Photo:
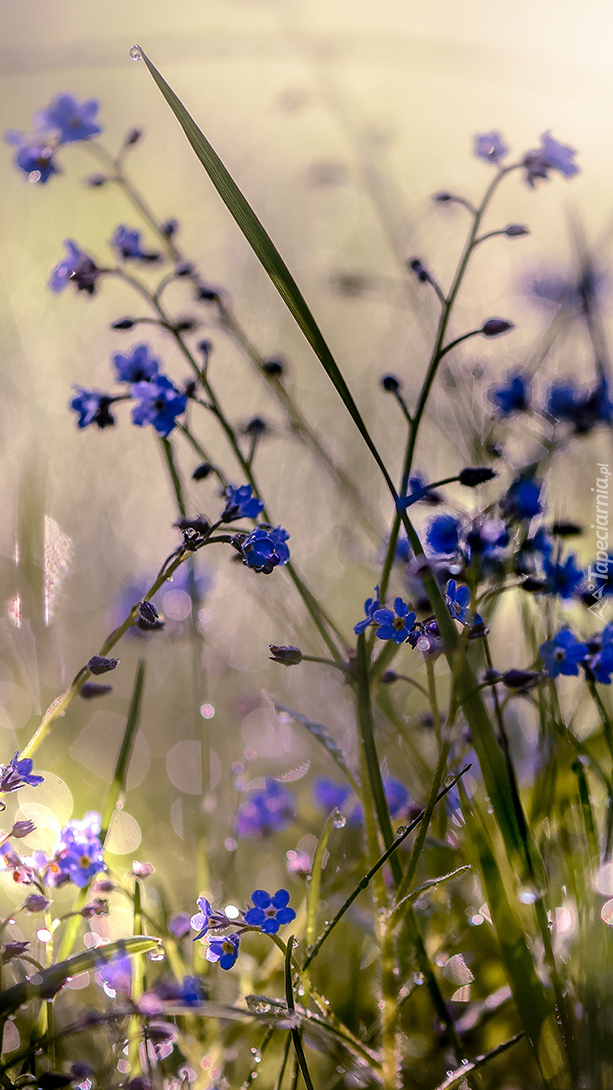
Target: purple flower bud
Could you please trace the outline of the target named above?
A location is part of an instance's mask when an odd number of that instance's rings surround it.
[[[6,964],[14,958],[19,957],[28,950],[30,943],[27,941],[18,941],[20,942],[9,943],[5,944],[1,957],[2,963]]]
[[[137,878],[142,879],[147,877],[154,873],[155,869],[151,863],[145,862],[134,861],[132,865],[132,875]]]
[[[36,826],[34,822],[30,820],[16,821],[11,829],[10,836],[17,838],[23,838],[31,834],[36,828]]]
[[[430,275],[420,259],[414,258],[409,261],[409,266],[419,281],[423,283],[428,282],[430,278]]]
[[[210,473],[213,471],[213,467],[209,463],[205,462],[195,468],[192,474],[192,479],[197,480],[203,480],[209,477]]]
[[[85,682],[79,691],[79,695],[85,700],[94,699],[106,695],[112,691],[113,687],[110,685],[99,684],[94,682]]]
[[[41,894],[33,893],[28,896],[25,901],[23,907],[27,913],[42,913],[48,908],[51,903],[50,900]]]
[[[81,916],[85,919],[89,919],[95,916],[109,915],[109,907],[107,899],[95,898],[93,901],[85,905],[81,911]]]
[[[502,680],[506,687],[517,690],[521,690],[531,688],[539,683],[542,677],[538,672],[518,669],[511,669],[502,674]]]
[[[399,379],[394,374],[386,374],[381,378],[380,383],[383,389],[387,392],[396,393],[400,391],[402,385]]]
[[[143,131],[137,128],[133,128],[127,135],[124,142],[124,146],[126,147],[135,145],[141,138],[143,135]]]
[[[114,670],[119,663],[119,659],[108,658],[94,654],[87,663],[87,668],[93,675],[99,675]]]
[[[118,320],[111,324],[111,329],[122,331],[126,331],[132,329],[136,323],[132,318],[127,317],[123,319]]]
[[[487,337],[495,337],[505,333],[514,328],[514,324],[506,320],[498,318],[491,318],[485,322],[480,332]]]
[[[271,357],[263,362],[262,369],[266,374],[272,377],[280,377],[284,374],[285,368],[285,363],[280,357]]]
[[[530,234],[529,229],[523,225],[517,224],[510,224],[505,228],[504,233],[507,237],[520,237]]]
[[[496,472],[489,467],[465,467],[460,473],[458,479],[460,484],[467,487],[475,487],[496,477]]]
[[[301,650],[294,646],[289,645],[287,646],[269,645],[269,649],[271,653],[271,660],[287,666],[298,664],[302,661],[303,657]]]
[[[139,603],[138,610],[139,617],[136,623],[141,628],[145,630],[150,630],[162,627],[163,623],[160,621],[159,614],[155,606],[149,600],[144,600]]]

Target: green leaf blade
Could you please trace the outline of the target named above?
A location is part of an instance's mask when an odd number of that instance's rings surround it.
[[[194,151],[220,196],[323,366],[385,478],[392,495],[396,498],[393,482],[369,433],[341,372],[299,288],[274,244],[253,210],[209,142],[174,92],[141,49],[142,57],[154,81],[177,119]]]

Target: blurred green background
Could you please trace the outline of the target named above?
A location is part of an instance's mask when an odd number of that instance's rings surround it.
[[[143,126],[146,138],[128,160],[131,175],[161,219],[179,218],[179,242],[209,283],[229,290],[241,323],[262,354],[287,358],[289,389],[338,461],[350,470],[384,531],[392,511],[376,472],[327,380],[206,178],[143,65],[129,60],[129,47],[139,42],[202,127],[271,234],[307,297],[389,465],[397,470],[404,440],[403,421],[377,383],[383,372],[396,371],[413,403],[424,371],[436,314],[435,301],[406,274],[406,260],[417,254],[448,284],[467,225],[462,208],[433,205],[431,194],[446,187],[477,201],[489,179],[489,167],[472,157],[473,134],[499,128],[516,156],[535,146],[544,129],[578,149],[581,174],[569,184],[558,177],[531,192],[517,175],[503,186],[487,225],[527,223],[532,235],[519,241],[496,239],[479,253],[453,319],[455,335],[495,314],[513,319],[519,328],[503,341],[472,345],[453,357],[458,396],[438,392],[417,465],[432,480],[470,462],[474,426],[483,439],[492,420],[483,390],[510,367],[529,359],[549,318],[522,297],[522,278],[544,268],[573,269],[576,257],[569,223],[579,221],[599,261],[607,265],[612,223],[610,189],[613,8],[607,3],[378,0],[189,2],[2,0],[0,128],[29,129],[31,113],[62,91],[101,99],[102,142],[114,152],[131,126]],[[67,408],[71,382],[107,389],[111,354],[148,338],[177,382],[187,376],[178,352],[160,334],[114,333],[108,323],[143,310],[119,283],[107,279],[94,298],[49,292],[45,284],[69,237],[104,263],[110,259],[108,241],[118,223],[142,227],[117,190],[84,187],[83,178],[99,168],[83,143],[62,150],[63,173],[44,186],[31,186],[3,152],[1,350],[2,354],[0,543],[5,601],[20,590],[25,604],[21,628],[3,618],[0,688],[3,753],[24,745],[41,712],[99,646],[110,627],[113,604],[125,586],[153,574],[177,542],[165,471],[150,429],[134,429],[120,406],[118,429],[79,432]],[[211,550],[197,561],[210,577],[200,677],[194,682],[189,642],[179,622],[149,641],[124,640],[112,695],[94,704],[76,700],[37,756],[36,767],[48,770],[46,787],[31,793],[41,831],[31,846],[52,842],[59,822],[101,806],[122,731],[136,660],[144,650],[150,662],[143,717],[126,803],[114,845],[119,870],[136,856],[150,858],[185,889],[168,893],[176,908],[192,904],[196,815],[203,798],[195,747],[213,748],[204,802],[217,851],[231,834],[235,801],[230,765],[244,764],[243,784],[269,774],[294,778],[329,769],[306,739],[272,712],[267,692],[329,726],[352,756],[355,748],[350,697],[333,673],[310,665],[291,672],[267,662],[268,643],[295,643],[316,654],[322,651],[284,572],[258,577]],[[223,404],[237,426],[260,414],[271,424],[255,464],[274,518],[288,528],[295,561],[349,637],[372,585],[379,554],[354,512],[294,438],[275,399],[214,324],[212,312],[177,287],[172,300],[176,315],[195,314],[215,345],[210,370]],[[585,441],[550,484],[555,515],[585,517],[596,460],[607,457],[602,434]],[[43,515],[71,541],[70,564],[56,596],[52,623],[43,624]],[[555,371],[592,381],[590,351],[580,328],[556,345],[536,376],[541,393]],[[204,418],[198,432],[236,484],[242,483],[219,432]],[[283,878],[282,861],[258,843],[257,884],[271,889]],[[220,504],[213,482],[190,485],[190,512],[216,515]],[[411,761],[393,739],[389,768],[420,797]],[[318,825],[305,793],[304,816],[285,847],[310,846]],[[244,879],[228,878],[225,892],[245,898]],[[126,921],[114,915],[98,925],[118,935]],[[180,461],[188,480],[196,459],[180,447]],[[239,861],[253,854],[251,844],[238,846]],[[407,703],[406,723],[422,709]]]

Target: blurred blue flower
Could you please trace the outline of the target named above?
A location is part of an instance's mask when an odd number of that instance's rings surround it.
[[[549,390],[546,409],[555,419],[564,420],[573,424],[577,433],[584,435],[600,422],[609,423],[613,418],[613,403],[610,396],[608,381],[604,376],[592,391],[582,391],[571,381],[564,381],[552,384]]]
[[[313,782],[312,787],[312,794],[315,802],[324,810],[328,812],[332,811],[336,809],[341,810],[343,806],[351,794],[351,788],[326,777],[316,777]]]
[[[288,547],[285,543],[289,538],[289,533],[280,527],[270,528],[259,526],[240,542],[240,546],[243,556],[243,563],[259,572],[270,574],[278,564],[287,564],[290,555]]]
[[[185,976],[183,979],[180,998],[187,1006],[197,1006],[204,1001],[205,995],[202,982],[200,978],[193,976]]]
[[[102,962],[95,970],[96,981],[110,998],[115,998],[117,994],[130,996],[132,984],[132,966],[130,957],[125,953],[119,953],[110,960]]]
[[[82,821],[74,820],[69,821],[61,832],[60,840],[54,849],[54,861],[62,874],[67,876],[80,888],[85,887],[93,876],[105,868],[102,845],[99,839],[101,825],[100,814],[90,810]]]
[[[456,586],[456,580],[449,580],[446,587],[446,601],[452,617],[463,624],[467,624],[469,620],[469,608],[471,597],[471,592],[469,587],[465,585]]]
[[[458,551],[461,522],[452,515],[445,514],[436,517],[429,525],[426,537],[427,543],[435,554],[450,555]]]
[[[394,611],[384,608],[376,610],[373,615],[374,622],[378,627],[376,633],[377,638],[383,640],[392,640],[398,644],[402,643],[407,639],[416,619],[416,615],[401,598],[397,597],[394,602]]]
[[[575,594],[580,592],[581,585],[584,581],[584,572],[576,566],[576,557],[571,553],[563,564],[559,562],[555,563],[546,557],[543,564],[544,573],[548,583],[550,593],[565,599],[571,598]]]
[[[0,765],[0,792],[5,793],[14,791],[24,786],[37,786],[44,781],[44,777],[32,773],[33,763],[32,759],[28,758],[19,759],[19,754],[18,751],[7,765]]]
[[[208,947],[206,955],[206,960],[214,963],[218,961],[222,969],[227,970],[231,969],[237,960],[241,935],[237,932],[221,938],[211,940]]]
[[[236,831],[238,835],[254,838],[284,829],[291,823],[295,813],[294,796],[272,778],[267,778],[263,789],[250,793],[238,810],[236,820]]]
[[[191,917],[190,924],[191,928],[198,932],[192,941],[196,941],[202,937],[209,931],[215,929],[222,928],[232,925],[225,913],[213,909],[209,901],[203,897],[199,897],[197,903],[200,911]]]
[[[99,391],[87,389],[74,384],[73,388],[77,391],[77,396],[70,401],[69,408],[77,413],[79,418],[77,422],[78,429],[82,429],[93,423],[100,429],[116,424],[115,418],[109,408],[115,399],[110,396]]]
[[[542,644],[539,649],[545,672],[550,678],[555,678],[561,675],[579,675],[579,663],[583,661],[589,653],[587,645],[578,641],[573,633],[568,629],[562,629],[555,637]]]
[[[529,380],[522,373],[510,373],[507,377],[507,384],[498,387],[492,386],[489,392],[489,397],[501,415],[508,415],[514,412],[523,412],[529,408],[530,390]]]
[[[149,345],[145,342],[132,347],[128,355],[117,353],[113,355],[113,363],[117,373],[118,381],[133,384],[149,381],[159,373],[160,361],[153,355]]]
[[[379,595],[379,586],[374,587],[374,597],[366,600],[364,604],[365,618],[357,623],[354,627],[353,630],[356,635],[363,633],[368,626],[375,623],[374,618],[374,613],[380,608]]]
[[[552,384],[548,392],[546,407],[548,412],[558,419],[572,420],[576,413],[580,400],[580,392],[577,386],[569,381],[559,381]]]
[[[65,258],[53,268],[47,285],[52,292],[59,293],[71,282],[78,291],[84,291],[90,294],[94,293],[97,279],[101,275],[101,271],[91,257],[77,246],[73,240],[68,239],[63,241],[67,252]]]
[[[588,677],[591,673],[594,679],[601,684],[610,684],[613,671],[613,644],[609,642],[603,645],[599,651],[587,658],[584,664],[588,672]]]
[[[488,162],[493,162],[496,166],[508,153],[508,148],[497,131],[493,131],[488,133],[475,136],[474,149],[475,155],[480,158]]]
[[[141,244],[141,231],[134,229],[130,229],[123,225],[119,225],[116,229],[112,237],[111,242],[112,247],[118,252],[119,256],[125,260],[139,260],[147,262],[159,261],[160,255],[157,253],[144,250]]]
[[[132,410],[131,417],[133,423],[141,427],[151,424],[160,436],[167,437],[174,429],[177,417],[183,413],[187,405],[187,399],[164,374],[155,374],[150,381],[140,381],[132,386],[132,394],[138,403]]]
[[[226,500],[225,507],[220,517],[223,522],[228,522],[243,518],[254,519],[260,514],[264,506],[263,502],[252,494],[252,485],[244,485],[237,487],[227,486],[224,492]]]
[[[45,184],[53,174],[60,173],[54,159],[55,149],[42,140],[27,137],[22,133],[12,130],[5,134],[6,141],[17,149],[14,159],[14,164],[27,175],[30,182],[41,184]]]
[[[543,483],[534,478],[526,476],[519,476],[511,485],[501,501],[501,507],[507,517],[518,519],[530,519],[541,511],[540,495]]]
[[[584,316],[589,309],[603,295],[609,279],[606,273],[596,268],[588,261],[578,277],[574,272],[562,272],[556,269],[546,270],[531,276],[524,284],[524,288],[533,303],[547,308],[554,307],[562,307],[576,316]]]
[[[487,518],[482,521],[476,521],[466,537],[466,548],[467,558],[470,563],[475,556],[486,560],[502,560],[503,551],[509,543],[509,533],[505,524],[501,519],[493,518]]]
[[[279,889],[271,896],[266,891],[257,889],[251,895],[254,907],[249,909],[245,914],[245,920],[249,925],[259,927],[265,934],[275,934],[281,926],[291,922],[295,917],[295,911],[287,906],[291,896],[286,889]]]
[[[577,151],[571,147],[560,143],[552,137],[549,130],[541,135],[541,147],[526,154],[523,160],[523,165],[526,169],[526,181],[534,188],[536,178],[548,179],[550,170],[556,170],[568,179],[579,173],[579,168],[573,161]]]
[[[391,819],[395,818],[400,814],[407,811],[410,800],[410,796],[406,788],[400,781],[390,778],[383,778],[383,787]],[[349,816],[348,821],[350,825],[358,825],[362,823],[363,819],[363,810],[361,804],[358,803]]]
[[[37,111],[33,119],[35,128],[44,132],[59,131],[62,143],[68,143],[88,139],[98,134],[103,130],[94,122],[99,110],[99,102],[95,99],[90,99],[80,104],[76,98],[69,93],[57,95],[48,108]]]

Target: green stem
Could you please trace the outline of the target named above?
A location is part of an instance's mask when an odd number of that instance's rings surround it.
[[[512,166],[499,170],[490,184],[479,207],[475,212],[474,218],[448,294],[440,316],[432,354],[418,400],[408,438],[403,467],[400,494],[404,495],[407,489],[420,426],[440,361],[444,352],[444,340],[454,304],[463,281],[484,215],[495,192],[503,177],[516,167]],[[400,514],[396,512],[393,523],[380,581],[382,601],[386,593],[394,557],[400,526]]]

